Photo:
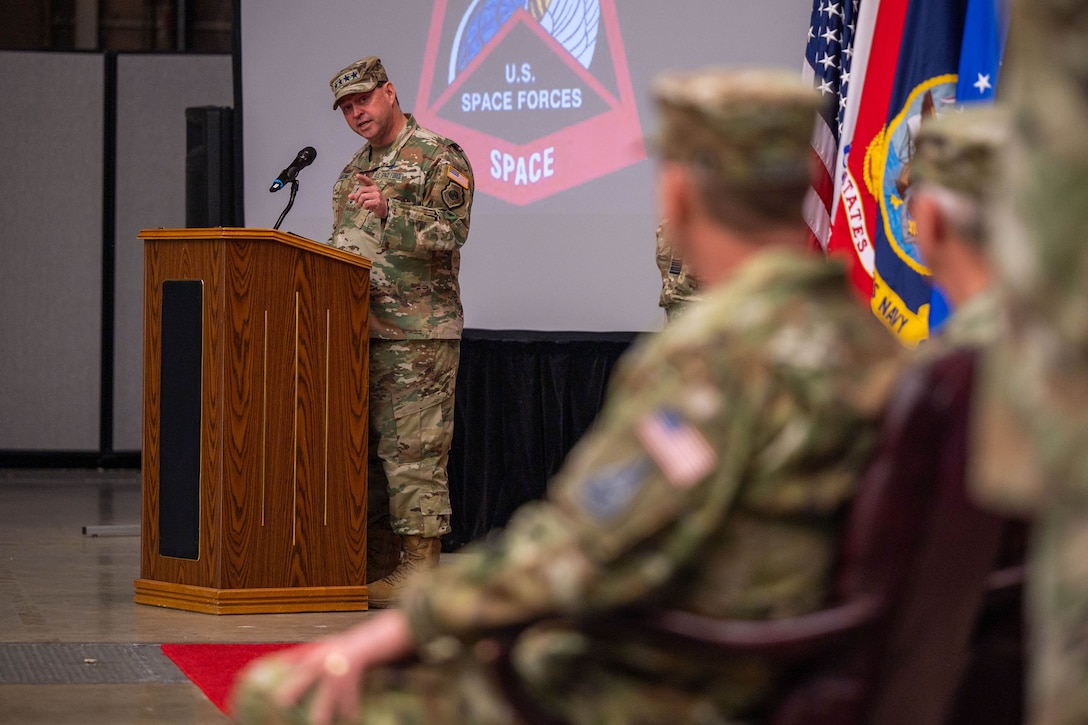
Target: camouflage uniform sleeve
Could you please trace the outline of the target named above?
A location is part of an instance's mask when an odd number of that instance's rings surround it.
[[[659,307],[668,307],[672,302],[672,285],[671,270],[674,256],[671,245],[666,235],[663,222],[656,229],[656,252],[655,257],[657,266],[660,273],[662,285],[659,300]]]
[[[685,304],[700,299],[698,284],[689,267],[675,251],[668,237],[666,226],[663,221],[658,227],[656,233],[656,262],[661,276],[662,284],[659,300],[659,306],[665,309],[669,320],[681,311]]]
[[[333,222],[329,237],[326,243],[331,246],[337,247],[337,234],[342,230],[344,214],[347,208],[347,195],[350,190],[348,183],[354,171],[358,168],[356,160],[354,157],[342,170],[333,187],[332,202],[332,216]]]
[[[333,187],[332,200],[332,229],[327,244],[371,258],[380,245],[374,235],[377,231],[377,219],[362,208],[351,206],[348,196],[358,185],[356,174],[365,171],[367,165],[364,161],[367,147],[363,146],[341,171]]]
[[[673,255],[671,246],[665,234],[664,227],[664,223],[660,223],[656,229],[655,238],[655,255],[656,263],[662,278],[663,284],[667,279],[672,261]]]
[[[467,158],[458,146],[452,145],[443,148],[428,170],[421,204],[411,204],[395,199],[388,200],[389,212],[381,231],[380,240],[384,248],[404,252],[452,251],[461,247],[467,239],[474,188],[473,172]]]
[[[690,350],[670,355],[653,339],[624,363],[597,421],[568,457],[562,469],[550,483],[547,499],[520,507],[500,537],[465,553],[457,562],[426,574],[415,581],[402,600],[418,642],[425,643],[446,634],[466,641],[495,628],[529,621],[544,615],[575,614],[613,608],[645,598],[664,587],[682,563],[691,560],[731,507],[744,463],[753,416],[744,388],[732,379],[720,379],[722,369]]]

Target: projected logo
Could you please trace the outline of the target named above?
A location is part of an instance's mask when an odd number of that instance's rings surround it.
[[[613,0],[439,0],[434,7],[415,112],[421,124],[460,143],[472,161],[478,190],[515,204],[528,204],[642,160],[646,155]]]

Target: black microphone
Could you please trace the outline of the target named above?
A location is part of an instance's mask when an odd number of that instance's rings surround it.
[[[269,191],[276,192],[295,179],[299,172],[304,168],[312,163],[316,157],[316,151],[313,147],[307,146],[298,152],[296,157],[289,166],[282,171],[271,185]]]

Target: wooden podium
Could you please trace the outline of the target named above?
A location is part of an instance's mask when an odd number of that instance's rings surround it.
[[[137,603],[215,614],[366,610],[367,393],[369,260],[328,246],[270,229],[144,229],[145,269],[141,572],[134,589]]]

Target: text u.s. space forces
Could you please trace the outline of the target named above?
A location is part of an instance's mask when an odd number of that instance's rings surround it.
[[[476,169],[477,190],[516,204],[527,204],[617,170],[646,157],[613,0],[437,0],[434,11],[415,113],[422,124],[460,143]]]

